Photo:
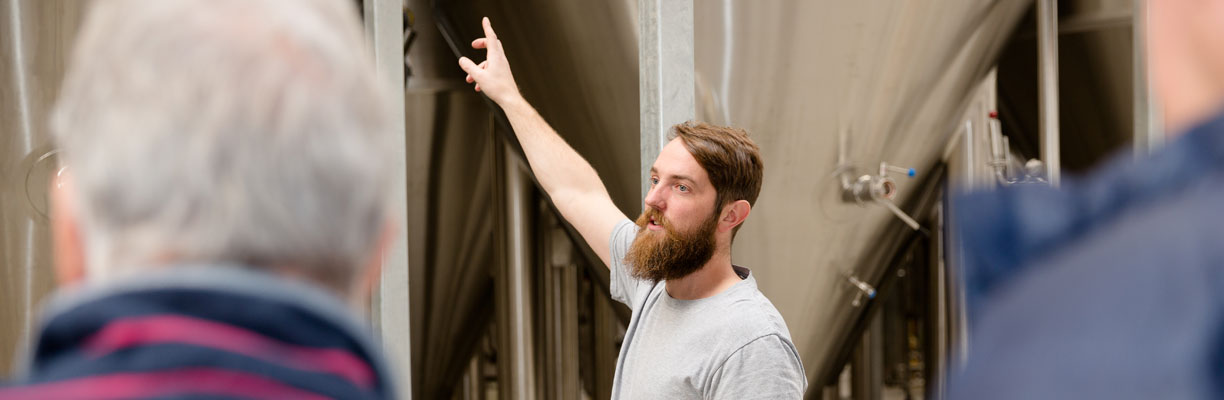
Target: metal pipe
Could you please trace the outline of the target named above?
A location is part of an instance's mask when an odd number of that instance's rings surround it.
[[[563,395],[559,398],[574,397],[581,397],[581,377],[579,373],[581,364],[579,335],[578,286],[578,269],[573,260],[568,257],[561,270],[561,296],[563,300],[561,304],[562,340],[564,351],[561,358],[562,380],[564,384]],[[568,254],[572,254],[573,250],[566,240],[565,232],[561,232],[553,242],[558,243],[564,243]]]
[[[478,350],[469,361],[469,362],[462,379],[461,398],[465,400],[481,400],[484,398],[483,393],[483,377],[481,368],[483,355]]]
[[[411,366],[411,320],[409,316],[409,298],[408,235],[404,234],[397,237],[390,245],[382,261],[381,278],[372,309],[378,334],[391,359],[399,366],[395,378],[397,387],[405,398],[411,398],[412,391]],[[363,4],[363,13],[367,31],[378,72],[390,88],[404,88],[403,17],[403,0],[365,0]],[[392,185],[393,204],[400,210],[408,210],[405,100],[403,91],[398,91],[398,95],[392,97],[392,109],[396,113],[394,133],[389,144],[395,148]],[[409,229],[406,213],[397,213],[396,225]]]
[[[947,264],[945,261],[943,244],[944,236],[943,228],[946,202],[942,202],[936,209],[935,226],[933,233],[934,239],[931,246],[933,256],[930,261],[931,272],[927,282],[931,295],[928,307],[929,314],[928,335],[933,331],[932,338],[926,339],[933,345],[926,349],[933,354],[925,354],[928,370],[926,374],[927,383],[934,398],[941,399],[946,397],[946,386],[949,369],[948,367],[950,335],[951,325],[949,300],[951,296],[949,292]]]
[[[868,327],[863,334],[858,347],[855,351],[853,360],[851,364],[852,390],[852,399],[857,400],[878,400],[882,398],[883,380],[883,344],[882,313],[877,312],[871,319]]]
[[[1133,139],[1135,155],[1139,156],[1149,153],[1162,145],[1164,141],[1164,133],[1160,126],[1159,110],[1151,93],[1151,85],[1148,74],[1147,57],[1147,46],[1145,38],[1147,26],[1147,13],[1146,2],[1142,0],[1133,0],[1132,9],[1132,56],[1133,72],[1132,81],[1134,94],[1133,99]]]
[[[840,169],[849,165],[849,148],[850,132],[848,128],[838,130],[838,154],[836,168]]]
[[[536,399],[534,374],[536,365],[533,340],[531,278],[532,244],[527,241],[533,237],[529,208],[531,192],[530,184],[522,165],[506,144],[499,153],[504,178],[502,191],[493,191],[503,195],[502,217],[503,229],[498,230],[502,236],[500,243],[502,259],[501,269],[497,275],[498,327],[501,333],[498,349],[500,394],[512,399]]]
[[[1041,149],[1041,157],[1045,164],[1048,182],[1055,187],[1059,186],[1060,178],[1060,156],[1058,60],[1058,13],[1057,0],[1037,0],[1037,7],[1039,98],[1039,118]]]
[[[616,302],[609,297],[598,293],[592,301],[593,308],[594,354],[593,353],[595,371],[615,371],[618,355],[617,349],[623,338],[624,330],[617,323],[614,309]],[[613,382],[613,374],[602,373],[596,375],[594,379],[594,398],[605,399],[611,397]]]
[[[649,171],[662,147],[667,143],[668,131],[672,125],[695,119],[695,81],[693,31],[693,0],[638,0],[639,10],[639,74],[641,173],[641,194],[644,199],[650,188]]]
[[[550,259],[542,269],[545,287],[544,317],[547,331],[542,334],[545,339],[545,369],[547,373],[544,386],[549,392],[545,398],[558,399],[581,398],[581,385],[579,373],[578,310],[577,279],[577,267],[572,259],[573,246],[566,234],[556,223],[556,217],[544,213],[543,223],[551,227],[542,232],[541,240],[547,247],[546,253]]]

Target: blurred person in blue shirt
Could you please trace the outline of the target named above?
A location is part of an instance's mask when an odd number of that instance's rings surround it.
[[[1156,96],[1162,103],[1169,143],[1151,155],[1137,159],[1122,154],[1086,176],[1064,180],[1062,188],[1022,185],[959,197],[954,209],[960,236],[964,238],[966,274],[973,318],[968,359],[954,374],[948,397],[955,399],[1069,399],[1073,398],[1146,399],[1224,398],[1224,40],[1224,2],[1216,0],[1157,0],[1148,3],[1148,60]]]

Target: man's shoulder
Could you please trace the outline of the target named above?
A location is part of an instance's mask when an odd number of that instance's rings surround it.
[[[776,335],[789,343],[791,339],[787,326],[779,311],[765,295],[754,286],[739,288],[733,293],[728,293],[729,298],[713,311],[719,316],[716,330],[732,341],[745,345],[756,339],[772,335]]]
[[[1020,397],[1043,397],[1059,391],[1066,398],[1068,390],[1094,391],[1116,390],[1120,393],[1142,393],[1149,388],[1168,395],[1168,388],[1153,384],[1192,377],[1218,348],[1213,318],[1220,313],[1217,269],[1224,257],[1224,247],[1215,242],[1224,232],[1216,214],[1207,214],[1223,191],[1201,187],[1112,218],[1097,230],[1029,265],[1028,272],[1009,281],[984,299],[973,333],[975,339],[966,368],[953,385],[960,397],[972,398],[980,394],[1011,390]],[[1136,362],[1115,363],[1090,371],[1076,366],[1089,365],[1123,353]],[[1144,376],[1152,379],[1126,381],[1126,385],[1116,385],[1119,376]],[[1070,372],[1081,378],[1076,385],[1062,385]],[[1174,385],[1185,392],[1198,389],[1192,385]],[[1034,326],[1042,329],[1015,330],[1015,326]],[[1186,357],[1167,357],[1178,352]]]
[[[783,377],[796,386],[795,390],[802,392],[806,384],[801,358],[781,314],[762,292],[753,287],[729,302],[718,312],[722,313],[724,324],[716,329],[724,346],[717,355],[720,372],[738,375],[748,370],[771,371],[768,377],[758,375],[757,379],[772,380]],[[728,365],[732,366],[730,370],[740,372],[727,372]]]

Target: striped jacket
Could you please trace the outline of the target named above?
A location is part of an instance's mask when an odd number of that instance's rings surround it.
[[[96,287],[87,287],[55,295],[45,312],[28,362],[16,386],[0,387],[0,399],[53,399],[210,398],[277,399],[392,399],[395,393],[386,366],[368,339],[368,332],[352,315],[351,310],[331,295],[315,287],[240,268],[195,266],[162,268],[138,278]]]

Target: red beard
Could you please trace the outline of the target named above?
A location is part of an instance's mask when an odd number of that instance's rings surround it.
[[[657,282],[663,280],[673,280],[682,278],[695,272],[712,258],[716,245],[715,236],[719,213],[714,213],[698,227],[688,232],[679,232],[655,209],[648,207],[635,222],[639,227],[639,231],[626,256],[624,261],[631,268],[630,272],[632,276]],[[656,224],[664,228],[663,231],[647,231],[647,224],[653,219]]]

